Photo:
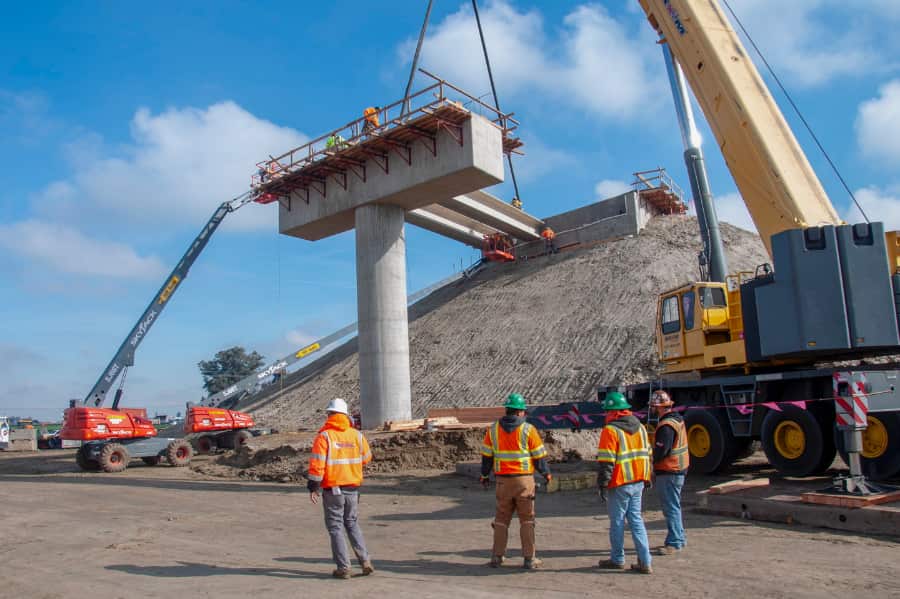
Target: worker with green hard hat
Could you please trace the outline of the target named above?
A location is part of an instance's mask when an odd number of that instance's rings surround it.
[[[485,489],[489,483],[489,476],[492,470],[496,479],[496,515],[492,523],[493,533],[492,557],[488,565],[495,568],[503,564],[508,538],[508,529],[514,513],[518,513],[524,569],[537,569],[542,563],[536,556],[535,541],[535,487],[534,470],[540,472],[548,483],[553,479],[546,461],[547,453],[537,429],[525,420],[527,405],[524,397],[518,393],[510,393],[503,404],[506,414],[488,428],[485,434],[482,451],[481,482]]]
[[[647,432],[641,423],[631,412],[631,406],[623,394],[617,391],[609,391],[601,402],[601,406],[605,411],[605,425],[601,431],[598,447],[598,485],[601,502],[607,503],[609,519],[610,559],[599,561],[599,567],[607,569],[625,569],[624,532],[625,519],[629,524],[638,560],[630,569],[645,574],[651,574],[651,560],[648,537],[642,517],[642,495],[645,484],[649,485],[651,478],[650,447]]]

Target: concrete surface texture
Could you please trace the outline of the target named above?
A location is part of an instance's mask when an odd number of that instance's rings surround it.
[[[388,154],[387,172],[372,159],[366,162],[366,181],[348,175],[346,189],[333,181],[327,182],[325,197],[311,190],[308,204],[305,191],[294,192],[289,206],[279,205],[279,227],[281,233],[309,240],[316,240],[351,229],[354,225],[354,210],[362,205],[375,202],[391,204],[412,210],[504,181],[501,131],[496,125],[477,115],[472,115],[462,126],[462,145],[451,135],[442,129],[437,136],[437,152],[434,156],[424,143],[412,144],[410,163],[396,154]]]
[[[700,248],[696,220],[688,217],[662,217],[652,220],[639,236],[515,264],[494,264],[471,279],[436,292],[421,303],[410,326],[410,356],[413,417],[423,417],[430,408],[496,405],[511,391],[522,392],[528,401],[537,405],[594,398],[597,385],[645,380],[658,371],[655,349],[654,326],[658,293],[697,278],[697,253]],[[320,425],[322,407],[335,395],[355,402],[359,394],[359,374],[355,343],[350,343],[321,363],[319,371],[309,368],[285,381],[285,390],[251,406],[258,421],[281,430]],[[768,259],[757,236],[726,224],[722,226],[726,252],[733,269],[753,270]]]
[[[537,496],[537,547],[545,568],[528,573],[521,569],[517,525],[513,523],[508,564],[496,570],[487,567],[494,503],[493,491],[482,491],[476,481],[424,471],[368,478],[360,500],[361,525],[377,571],[370,577],[360,577],[358,565],[351,580],[334,580],[321,506],[312,506],[302,484],[254,483],[204,477],[188,469],[136,466],[119,475],[77,473],[72,450],[27,457],[0,454],[0,496],[5,516],[0,522],[3,579],[0,598],[91,599],[196,597],[222,599],[236,597],[487,597],[755,597],[795,599],[862,596],[877,599],[900,596],[900,564],[897,540],[753,522],[685,512],[689,548],[680,555],[654,558],[652,576],[596,569],[595,564],[608,556],[608,518],[591,490]],[[665,526],[654,491],[645,492],[645,516],[652,546],[663,542]],[[707,477],[689,477],[684,502],[694,503],[694,491],[711,483]],[[627,561],[634,559],[630,537],[626,536]]]
[[[356,247],[360,398],[362,422],[365,427],[373,428],[388,420],[403,420],[411,418],[408,322],[406,295],[406,266],[404,224],[404,209],[396,206],[377,204],[367,204],[356,209]]]

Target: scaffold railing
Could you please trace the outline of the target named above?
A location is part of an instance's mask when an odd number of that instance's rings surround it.
[[[682,188],[671,178],[663,167],[645,171],[633,172],[635,178],[632,184],[632,188],[648,200],[662,212],[670,214],[684,214],[687,209]]]
[[[473,113],[481,115],[501,129],[504,153],[520,153],[521,140],[513,134],[520,124],[511,113],[504,113],[463,90],[423,69],[418,70],[435,82],[409,96],[386,106],[378,107],[373,116],[363,116],[278,156],[270,156],[256,164],[257,172],[252,175],[250,186],[261,195],[274,196],[288,192],[295,188],[321,182],[339,170],[345,178],[348,170],[364,180],[364,161],[368,158],[378,159],[393,151],[403,152],[416,139],[420,139],[436,155],[436,129],[445,129],[462,144],[460,123]],[[318,172],[309,178],[301,171],[315,165]]]

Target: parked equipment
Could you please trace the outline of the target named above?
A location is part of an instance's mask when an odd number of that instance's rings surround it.
[[[172,466],[186,466],[194,453],[189,442],[183,439],[158,438],[156,429],[143,409],[119,408],[127,369],[134,364],[135,352],[160,315],[196,260],[226,216],[255,199],[254,192],[247,192],[218,207],[184,254],[122,343],[110,362],[81,404],[74,399],[65,413],[64,424],[60,435],[63,440],[79,440],[84,442],[76,455],[76,461],[83,470],[117,472],[124,470],[131,458],[139,458],[149,465],[155,465],[164,459]],[[109,391],[118,379],[120,382],[111,408],[102,408]]]
[[[899,353],[898,314],[900,291],[900,246],[897,232],[885,233],[881,222],[844,225],[721,7],[715,0],[639,0],[651,23],[680,65],[707,119],[776,269],[764,264],[754,273],[737,273],[718,283],[714,280],[687,284],[661,294],[658,303],[656,328],[659,356],[665,368],[662,380],[629,386],[624,389],[635,407],[642,410],[654,389],[665,388],[685,414],[693,471],[711,472],[726,466],[746,452],[753,440],[760,440],[770,462],[783,474],[799,476],[825,471],[839,450],[850,466],[850,475],[834,482],[845,492],[867,493],[877,489],[865,477],[881,479],[900,474],[900,393],[896,388],[897,369],[853,370],[817,367],[817,363]],[[600,398],[620,387],[601,387]]]
[[[246,443],[253,436],[249,429],[255,425],[253,418],[248,414],[238,411],[202,406],[195,406],[188,402],[184,427],[184,431],[190,440],[197,453],[203,454],[210,453],[218,448],[238,449]]]

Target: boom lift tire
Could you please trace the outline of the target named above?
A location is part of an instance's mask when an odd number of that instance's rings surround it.
[[[866,477],[875,480],[885,480],[900,475],[900,412],[880,412],[868,414],[868,428],[862,432],[863,438],[863,449],[861,453],[861,465],[863,473]],[[834,436],[839,453],[844,462],[848,463],[848,456],[842,432],[836,428]]]
[[[122,445],[118,443],[107,443],[101,448],[98,461],[100,468],[105,472],[112,473],[124,471],[127,467],[130,457],[126,448]]]
[[[232,438],[232,446],[234,450],[238,450],[243,446],[250,440],[251,440],[253,435],[249,431],[244,429],[234,431]]]
[[[171,466],[178,467],[186,467],[190,462],[193,452],[191,445],[185,439],[176,439],[169,443],[166,449],[166,460]]]
[[[194,448],[196,449],[196,453],[201,454],[208,454],[214,451],[216,447],[216,444],[212,436],[205,435],[196,439],[194,443]]]
[[[771,465],[784,475],[801,477],[810,475],[820,471],[825,460],[830,464],[834,457],[832,452],[829,457],[828,447],[833,445],[830,439],[826,441],[819,421],[811,411],[788,405],[782,405],[781,411],[771,410],[764,418],[761,430],[761,443]]]
[[[77,465],[84,471],[95,472],[100,470],[100,465],[96,460],[90,459],[87,455],[87,446],[82,446],[77,450],[75,458]]]
[[[730,465],[736,456],[737,442],[726,419],[708,410],[698,409],[693,410],[688,409],[684,416],[690,454],[690,472],[695,473],[710,474]]]
[[[161,456],[150,456],[141,458],[142,462],[148,466],[157,466],[161,460]]]

